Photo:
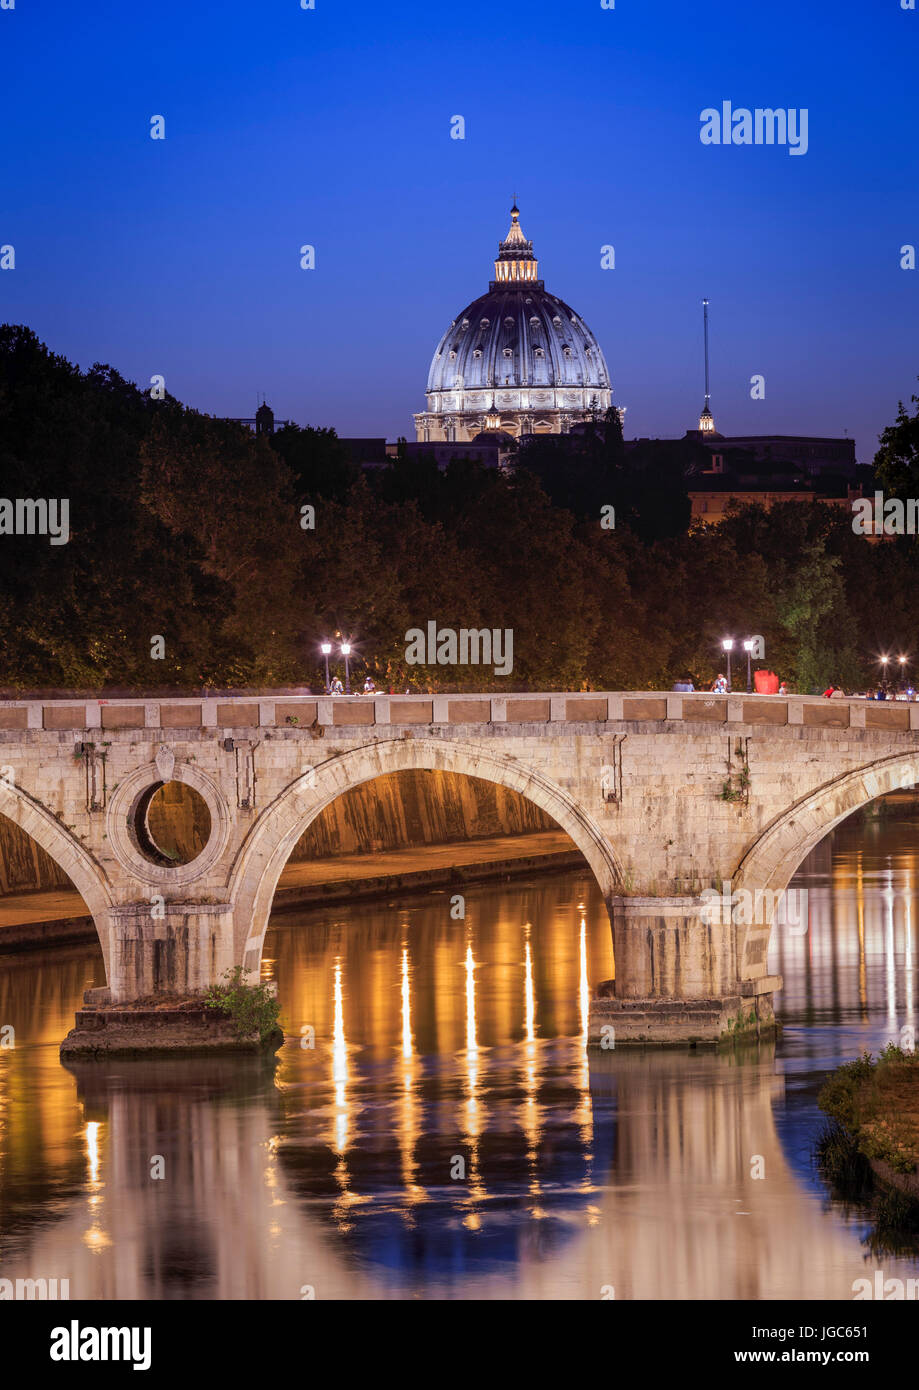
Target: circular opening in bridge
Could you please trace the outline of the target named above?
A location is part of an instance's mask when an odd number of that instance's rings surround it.
[[[207,845],[211,832],[211,816],[205,800],[195,789],[182,781],[156,782],[141,795],[136,805],[134,815],[134,830],[139,847],[146,858],[157,865],[177,867],[191,863]]]

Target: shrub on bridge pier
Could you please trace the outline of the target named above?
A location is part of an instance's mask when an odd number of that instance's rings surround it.
[[[204,998],[208,1007],[220,1010],[234,1021],[238,1037],[243,1040],[257,1033],[261,1043],[266,1043],[280,1032],[279,1025],[280,1005],[267,981],[253,986],[245,982],[242,967],[238,966],[224,974],[223,979],[226,983],[214,985]]]

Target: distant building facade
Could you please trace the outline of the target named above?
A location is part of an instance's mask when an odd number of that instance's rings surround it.
[[[789,464],[813,476],[831,474],[842,477],[854,478],[856,467],[855,441],[851,438],[776,435],[754,436],[723,436],[713,432],[706,432],[701,440],[711,452],[714,461],[739,451],[750,456],[756,464]]]

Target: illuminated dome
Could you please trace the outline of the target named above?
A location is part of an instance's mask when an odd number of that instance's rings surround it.
[[[606,411],[612,400],[607,364],[597,340],[582,319],[565,302],[545,290],[530,241],[523,236],[517,206],[512,207],[510,232],[500,246],[488,292],[471,303],[451,324],[438,344],[427,379],[427,410],[414,416],[418,441],[470,441],[481,431],[503,430],[515,437],[528,433],[565,433],[577,422]]]

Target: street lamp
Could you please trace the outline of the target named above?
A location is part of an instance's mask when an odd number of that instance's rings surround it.
[[[752,693],[752,677],[751,662],[752,652],[756,644],[755,639],[750,638],[743,641],[743,647],[747,654],[747,693]]]
[[[325,692],[328,696],[330,689],[329,655],[332,650],[332,644],[329,642],[321,642],[321,652],[323,653],[325,664]]]
[[[900,667],[901,682],[904,686],[907,700],[911,700],[914,692],[911,684],[908,680],[906,674],[906,668],[909,661],[909,656],[901,655],[898,659]]]
[[[722,648],[726,654],[727,662],[727,689],[730,694],[732,688],[731,671],[731,655],[734,645],[734,639],[730,638],[722,639]]]
[[[351,694],[350,685],[349,660],[351,652],[351,647],[350,643],[341,643],[341,653],[345,661],[345,694]]]

